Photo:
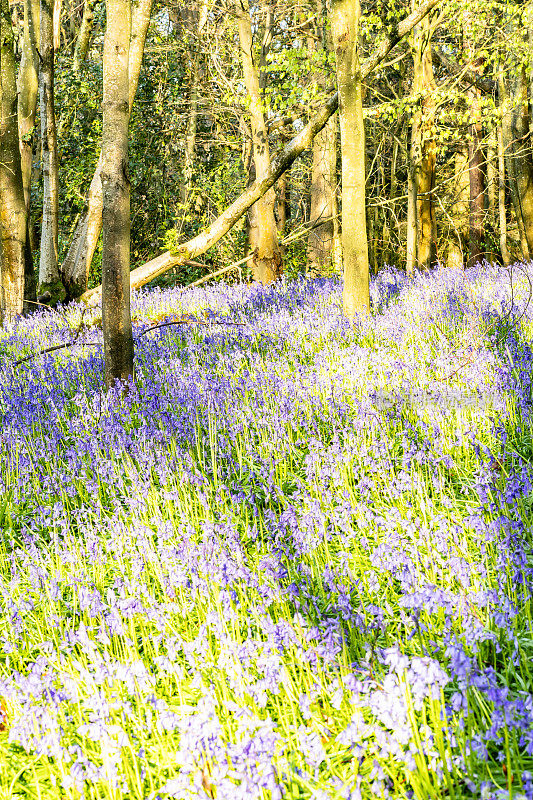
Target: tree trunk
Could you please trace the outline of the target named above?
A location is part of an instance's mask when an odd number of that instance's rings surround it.
[[[342,173],[342,243],[344,267],[343,310],[348,319],[353,320],[358,313],[368,313],[370,308],[368,247],[366,227],[365,142],[362,99],[362,75],[358,50],[359,24],[361,13],[359,0],[332,0],[330,14],[339,96],[339,109]]]
[[[39,0],[24,0],[24,20],[23,47],[18,79],[18,123],[22,178],[24,191],[27,226],[25,250],[25,300],[36,301],[36,283],[33,265],[30,230],[31,222],[30,210],[32,165],[33,158],[32,151],[35,130],[39,67],[37,47],[37,38],[39,34]]]
[[[419,106],[414,115],[412,127],[412,142],[411,149],[414,166],[415,187],[417,199],[417,246],[416,261],[419,269],[428,269],[436,263],[436,240],[437,234],[436,225],[435,204],[433,194],[435,187],[436,145],[434,134],[435,123],[434,121],[435,107],[434,93],[436,88],[433,74],[431,45],[432,27],[428,16],[414,29],[412,46],[414,75],[413,88],[415,97],[419,97]]]
[[[447,253],[447,267],[461,269],[465,266],[465,255],[468,251],[470,195],[470,182],[468,148],[467,144],[458,144],[455,153],[453,196],[451,207],[451,218],[452,228],[450,232]]]
[[[470,223],[469,256],[468,265],[472,266],[486,258],[485,235],[485,190],[484,157],[482,146],[483,134],[481,120],[479,115],[480,109],[477,103],[473,103],[472,107],[474,120],[470,126],[470,135],[468,144],[469,156],[470,196]]]
[[[14,37],[8,0],[0,0],[0,198],[0,286],[1,290],[0,303],[0,322],[7,316],[23,312],[25,263],[25,249],[27,225],[18,131],[18,101],[16,81],[16,65],[14,55]]]
[[[173,253],[165,252],[132,271],[130,277],[131,286],[138,289],[172,268],[204,253],[218,242],[238,221],[259,198],[274,185],[276,181],[305,150],[311,146],[314,137],[324,126],[339,107],[339,95],[335,92],[324,105],[272,161],[270,170],[263,180],[257,180],[250,186],[205,230],[188,242],[181,244]],[[438,4],[440,0],[425,0],[418,8],[399,23],[393,34],[385,38],[370,58],[366,59],[361,66],[361,78],[366,79],[387,56],[395,45],[431,10]],[[90,305],[96,305],[101,298],[102,288],[99,286],[84,293],[80,299]]]
[[[290,177],[291,173],[290,168],[282,174],[275,185],[276,197],[275,215],[277,230],[280,237],[284,236],[290,217]],[[280,242],[279,247],[283,259],[285,252],[285,246]]]
[[[513,153],[513,132],[512,117],[505,79],[501,53],[498,68],[498,92],[499,106],[501,110],[501,123],[502,149],[504,154],[505,170],[507,177],[520,240],[522,259],[529,260],[529,249],[525,233],[520,201],[515,174],[515,169]]]
[[[290,217],[290,169],[289,169],[281,175],[276,184],[276,223],[279,234],[282,235],[286,232],[286,227]]]
[[[185,142],[183,173],[183,179],[180,186],[179,195],[180,202],[185,205],[191,189],[194,161],[196,149],[196,140],[198,116],[198,100],[200,76],[200,50],[199,45],[202,32],[207,20],[207,0],[200,0],[196,14],[191,15],[196,18],[196,30],[193,35],[194,44],[189,51],[190,61],[189,106]]]
[[[519,209],[528,250],[527,258],[533,257],[533,153],[531,147],[531,142],[528,93],[528,82],[525,65],[520,65],[515,77],[514,90],[514,99],[515,105],[512,117],[512,150],[514,174],[519,202]]]
[[[250,102],[250,116],[253,146],[253,156],[257,181],[263,180],[269,173],[271,168],[267,129],[264,119],[258,73],[253,58],[253,43],[248,0],[236,0],[236,10],[245,84]],[[282,275],[282,262],[274,212],[275,192],[272,187],[256,203],[257,237],[253,253],[252,272],[254,280],[267,284],[276,280]]]
[[[487,163],[486,167],[487,173],[487,188],[488,210],[488,215],[491,232],[495,231],[497,226],[497,202],[498,182],[497,159],[497,127],[493,126],[489,133],[487,144]]]
[[[334,250],[335,230],[335,219],[337,214],[336,191],[337,121],[334,116],[315,138],[313,144],[313,153],[312,172],[310,192],[310,221],[313,227],[309,231],[307,250],[307,270],[310,275],[319,274],[325,265],[330,267]]]
[[[103,194],[102,317],[103,327],[106,387],[110,388],[119,381],[127,381],[133,376],[133,343],[130,307],[130,184],[128,174],[129,71],[128,65],[131,27],[131,9],[130,0],[106,0],[107,23],[104,44],[103,67],[103,121],[101,170]]]
[[[84,4],[82,21],[80,27],[76,41],[73,62],[73,70],[75,74],[79,73],[82,64],[86,59],[89,47],[94,18],[94,0],[85,0]]]
[[[310,222],[312,226],[309,231],[307,246],[307,272],[311,275],[320,274],[324,267],[330,267],[335,253],[335,235],[338,235],[336,191],[337,181],[337,121],[334,116],[314,139],[310,194]],[[329,70],[328,55],[331,50],[331,41],[325,30],[323,0],[317,0],[313,36],[309,38],[308,48],[312,52],[316,50],[322,55],[324,60],[318,78],[321,88],[325,89],[327,77],[325,70]]]
[[[62,276],[70,298],[78,297],[87,290],[89,272],[102,228],[102,212],[103,206],[101,176],[101,153],[90,186],[88,197],[88,205],[86,213],[81,216],[62,266]],[[137,89],[146,37],[149,25],[151,9],[153,0],[141,0],[132,7],[132,29],[129,52],[129,109],[131,110]]]
[[[415,159],[411,148],[408,164],[407,183],[408,202],[407,207],[406,255],[406,270],[409,275],[413,274],[415,266],[417,262],[417,188]]]
[[[59,199],[58,188],[58,159],[54,96],[54,3],[59,0],[41,0],[40,9],[40,44],[41,66],[40,107],[43,177],[43,212],[41,232],[38,294],[42,302],[47,302],[53,305],[65,299],[66,293],[60,278],[58,264]]]
[[[499,220],[500,242],[500,249],[503,262],[505,267],[509,266],[511,260],[508,248],[507,233],[507,225],[505,189],[505,168],[504,145],[502,125],[498,123],[497,132],[498,173],[498,200]]]

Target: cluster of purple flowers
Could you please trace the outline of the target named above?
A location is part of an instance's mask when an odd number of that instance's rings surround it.
[[[223,286],[192,290],[151,290],[135,294],[136,380],[127,393],[104,393],[98,312],[83,313],[76,305],[18,320],[0,332],[0,659],[0,696],[6,708],[6,731],[0,734],[0,762],[7,784],[19,780],[13,762],[42,758],[34,779],[44,792],[64,791],[81,798],[128,797],[156,800],[170,798],[412,798],[465,796],[533,798],[533,695],[530,683],[532,556],[530,528],[533,469],[531,461],[531,318],[523,272],[516,272],[511,292],[508,272],[486,266],[463,273],[448,271],[412,278],[387,270],[372,281],[373,316],[352,326],[342,317],[339,283],[323,279],[264,287]],[[188,314],[200,322],[147,330],[154,321]],[[74,339],[76,345],[13,364],[33,351]],[[449,404],[450,386],[474,402]],[[411,398],[430,390],[432,405],[418,405]]]

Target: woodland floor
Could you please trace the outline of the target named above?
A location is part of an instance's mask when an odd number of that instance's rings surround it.
[[[221,800],[282,798],[533,798],[532,459],[532,264],[407,277],[384,271],[372,283],[373,314],[352,327],[342,317],[338,281],[284,282],[272,288],[235,286],[144,291],[135,294],[136,382],[127,395],[103,393],[101,334],[96,311],[84,312],[77,305],[20,319],[0,332],[0,796],[6,800],[215,798]],[[33,352],[75,340],[74,345],[15,363]],[[147,328],[186,317],[187,323]]]

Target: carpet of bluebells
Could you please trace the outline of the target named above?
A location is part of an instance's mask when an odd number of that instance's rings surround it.
[[[363,798],[533,798],[533,744],[532,509],[533,503],[531,263],[505,270],[487,265],[462,273],[444,270],[411,278],[387,269],[372,282],[373,316],[350,325],[342,316],[340,284],[334,280],[298,281],[269,287],[226,286],[140,291],[133,298],[137,380],[128,392],[104,393],[99,309],[83,313],[79,304],[11,321],[0,332],[0,792],[1,800],[120,800],[240,800],[359,800]],[[74,340],[76,344],[15,363],[33,352]],[[165,324],[187,316],[187,324]]]

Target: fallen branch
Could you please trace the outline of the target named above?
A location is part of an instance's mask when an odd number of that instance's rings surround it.
[[[233,322],[212,320],[213,321],[205,321],[194,318],[186,318],[177,320],[169,321],[151,326],[140,333],[137,338],[139,338],[147,333],[160,328],[163,328],[175,325],[191,325],[195,324],[203,326],[222,325],[245,326],[246,323]]]
[[[48,347],[42,350],[34,352],[12,363],[12,366],[17,366],[39,356],[65,348],[77,346],[103,346],[102,342],[82,342],[78,343],[75,341],[65,343]]]
[[[151,326],[138,334],[137,339],[154,330],[175,325],[199,325],[208,327],[214,325],[246,326],[246,323],[212,320],[203,321],[193,317],[169,321]],[[62,344],[54,345],[32,353],[12,363],[13,367],[29,361],[39,356],[70,347],[103,346],[102,341],[92,342],[77,342],[78,335],[74,340]]]
[[[265,194],[291,165],[297,157],[310,147],[316,134],[320,132],[338,108],[338,93],[334,93],[328,100],[323,107],[271,162],[271,168],[265,177],[253,183],[205,230],[188,242],[179,246],[174,253],[166,252],[132,271],[130,275],[130,288],[139,288],[170,269],[202,254],[216,244],[236,223],[257,200]],[[386,57],[396,44],[435,7],[442,4],[443,0],[425,0],[418,8],[400,22],[395,29],[376,50],[374,55],[364,61],[361,66],[362,80],[366,79]],[[80,299],[89,305],[95,305],[101,300],[101,285],[84,293]]]
[[[82,312],[80,322],[75,332],[74,337],[71,341],[63,344],[53,345],[38,351],[36,351],[12,363],[12,366],[17,366],[39,356],[65,348],[75,346],[83,328],[84,318],[87,308],[84,308]],[[83,343],[82,341],[81,346],[95,346],[102,343],[100,342],[95,342]]]

